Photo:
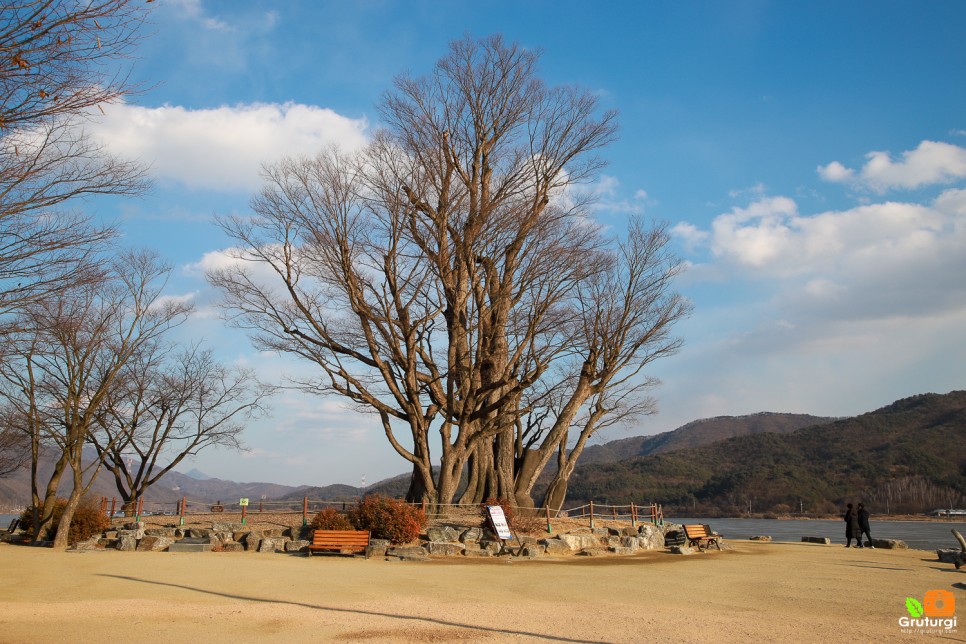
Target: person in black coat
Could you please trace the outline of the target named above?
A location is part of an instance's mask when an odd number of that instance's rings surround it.
[[[857,513],[853,508],[853,504],[849,503],[844,517],[846,525],[846,536],[847,542],[845,547],[850,547],[853,537],[857,543],[857,547],[862,547],[860,530]]]
[[[859,531],[858,535],[859,547],[862,547],[863,540],[862,538],[864,534],[868,540],[869,547],[874,549],[872,538],[870,532],[870,527],[869,518],[870,514],[865,508],[863,503],[858,503],[857,516]]]

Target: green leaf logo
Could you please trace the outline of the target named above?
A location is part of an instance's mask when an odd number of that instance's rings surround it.
[[[921,603],[916,599],[911,597],[907,597],[906,602],[906,607],[911,617],[916,618],[920,618],[923,614],[923,607]]]

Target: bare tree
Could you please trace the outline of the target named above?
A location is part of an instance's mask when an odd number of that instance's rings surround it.
[[[238,449],[245,422],[264,413],[263,402],[272,390],[258,381],[253,370],[226,366],[217,362],[209,351],[195,346],[176,352],[172,357],[168,348],[155,345],[149,347],[126,365],[117,387],[110,392],[97,420],[99,431],[91,432],[91,441],[106,469],[113,474],[119,493],[125,502],[136,502],[151,486],[185,459],[212,445]]]
[[[409,498],[445,504],[453,498],[467,463],[472,477],[465,500],[495,496],[528,498],[533,482],[520,480],[522,454],[515,452],[521,419],[533,412],[534,389],[563,391],[547,379],[560,376],[575,385],[533,465],[542,468],[593,396],[599,403],[589,434],[619,405],[604,401],[626,401],[638,387],[627,383],[651,355],[670,353],[677,344],[670,340],[662,353],[648,341],[664,341],[667,333],[642,336],[640,317],[617,320],[621,306],[646,304],[643,289],[629,276],[634,272],[662,273],[665,290],[677,269],[651,254],[655,268],[630,264],[623,246],[616,247],[589,218],[588,199],[575,187],[593,178],[602,164],[594,153],[615,137],[615,114],[599,112],[595,96],[569,87],[548,88],[534,75],[538,54],[495,38],[456,41],[428,79],[401,78],[380,107],[388,125],[362,154],[351,156],[328,150],[315,159],[287,161],[266,169],[268,185],[253,201],[255,219],[225,218],[222,227],[237,240],[236,265],[209,276],[223,290],[233,323],[253,330],[258,347],[297,354],[321,366],[322,378],[296,383],[308,390],[337,393],[378,414],[391,445],[414,466]],[[649,296],[673,301],[665,328],[687,311],[679,297],[655,289]]]
[[[30,436],[32,447],[32,494],[34,507],[43,509],[34,519],[34,539],[51,523],[55,499],[64,474],[70,473],[72,486],[53,546],[66,547],[69,526],[81,497],[90,487],[100,466],[100,460],[85,461],[84,449],[111,392],[120,385],[125,366],[136,356],[185,319],[191,307],[185,303],[161,297],[169,268],[152,252],[128,252],[109,262],[98,282],[86,282],[69,291],[31,303],[19,317],[19,332],[11,337],[10,359],[0,363],[5,386],[0,390]],[[37,462],[41,446],[52,447],[58,457],[51,477],[45,482],[39,480]]]
[[[0,478],[9,475],[29,465],[31,460],[30,441],[17,425],[18,421],[10,409],[0,409]]]
[[[0,313],[8,312],[27,301],[95,276],[85,270],[91,259],[115,233],[112,227],[96,224],[89,216],[57,210],[74,199],[93,194],[133,195],[144,191],[146,184],[141,166],[111,157],[83,131],[84,120],[102,104],[114,102],[136,89],[129,83],[123,64],[137,41],[147,8],[134,0],[94,0],[79,3],[72,0],[17,0],[0,5]]]

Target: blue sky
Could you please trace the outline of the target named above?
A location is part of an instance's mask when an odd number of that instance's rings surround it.
[[[678,252],[690,267],[677,286],[695,305],[694,315],[677,328],[685,349],[648,370],[664,382],[655,392],[661,413],[627,429],[611,429],[597,441],[668,431],[697,418],[771,411],[840,416],[862,413],[909,395],[966,388],[966,38],[966,2],[901,2],[374,2],[157,0],[151,20],[153,35],[140,46],[132,77],[145,88],[92,127],[111,151],[149,162],[156,188],[144,199],[88,203],[105,217],[120,219],[127,244],[155,246],[177,266],[170,294],[195,300],[198,311],[180,333],[215,346],[224,359],[256,367],[268,380],[311,367],[286,358],[259,354],[218,319],[203,271],[222,262],[228,242],[211,222],[216,214],[246,213],[249,198],[260,188],[259,165],[289,155],[311,154],[327,143],[359,147],[380,123],[374,107],[398,73],[426,74],[453,38],[497,34],[542,51],[541,75],[549,84],[576,84],[598,93],[603,107],[620,111],[620,139],[603,152],[609,163],[598,181],[597,219],[618,231],[633,212],[669,223]],[[219,478],[292,484],[368,483],[409,469],[390,447],[374,419],[345,410],[340,401],[285,392],[275,399],[272,416],[252,426],[245,437],[249,452],[205,452],[189,465]]]

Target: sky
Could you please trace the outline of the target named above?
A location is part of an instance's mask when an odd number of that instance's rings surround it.
[[[148,163],[155,188],[142,199],[99,200],[82,205],[120,224],[126,245],[156,247],[175,267],[168,292],[194,301],[197,310],[178,334],[208,343],[227,362],[253,367],[269,382],[312,368],[289,357],[257,353],[240,332],[227,330],[214,305],[219,296],[204,280],[205,269],[219,265],[230,242],[213,223],[216,216],[249,213],[249,199],[261,188],[260,167],[287,156],[311,155],[330,143],[349,150],[362,146],[380,124],[375,106],[398,74],[426,75],[454,39],[502,33],[506,39],[543,52],[538,73],[550,85],[577,85],[598,95],[602,108],[620,112],[620,138],[602,152],[608,164],[593,186],[599,197],[593,216],[616,232],[635,214],[668,224],[675,250],[688,267],[675,286],[694,303],[693,315],[675,328],[685,345],[678,354],[649,365],[660,413],[595,437],[595,443],[668,431],[699,418],[770,411],[840,416],[858,415],[914,394],[966,389],[966,37],[966,3],[958,1],[786,2],[575,2],[571,1],[401,2],[157,0],[130,76],[142,89],[90,126],[111,152]],[[349,410],[340,400],[284,391],[273,399],[271,414],[245,430],[245,452],[207,451],[180,467],[235,481],[266,481],[291,485],[369,484],[411,469],[390,447],[376,418]]]

